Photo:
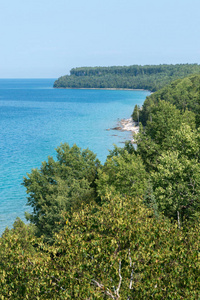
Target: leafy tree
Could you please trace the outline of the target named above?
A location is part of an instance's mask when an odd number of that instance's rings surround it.
[[[195,215],[199,216],[200,208],[200,165],[196,159],[189,159],[179,151],[168,151],[162,154],[159,159],[159,164],[157,167],[157,171],[152,172],[151,177],[153,184],[154,193],[159,210],[167,216],[175,219],[182,220],[185,218],[190,218],[195,216]]]
[[[143,198],[143,202],[146,206],[154,211],[154,214],[157,219],[160,215],[160,213],[158,209],[158,205],[156,201],[155,196],[153,192],[153,186],[152,182],[151,177],[149,177],[146,190],[145,191],[144,197]]]
[[[37,296],[45,296],[44,289],[44,284],[45,278],[46,277],[42,278],[42,270],[45,264],[45,260],[49,261],[48,260],[46,254],[36,250],[34,246],[40,243],[40,241],[34,235],[31,228],[23,223],[19,218],[14,224],[14,228],[11,230],[6,229],[1,238],[0,239],[0,255],[1,259],[0,266],[0,291],[1,299],[36,299]]]
[[[100,206],[93,202],[82,206],[79,210],[65,215],[66,224],[59,233],[55,233],[53,245],[45,244],[33,235],[31,229],[19,221],[12,230],[6,230],[0,241],[0,290],[2,299],[99,299],[170,299],[198,299],[200,270],[199,259],[199,224],[195,223],[186,230],[179,229],[177,225],[173,224],[161,217],[154,217],[154,212],[143,205],[141,199],[118,196],[109,196],[105,202]]]
[[[152,181],[153,193],[152,198],[157,205],[158,211],[162,212],[167,216],[175,219],[184,220],[182,219],[198,216],[200,207],[199,198],[199,174],[200,170],[199,159],[200,155],[199,140],[200,140],[199,131],[195,129],[194,113],[187,110],[182,114],[174,105],[164,101],[159,101],[157,105],[152,105],[151,110],[151,120],[147,121],[146,129],[141,128],[140,134],[138,136],[138,152],[141,156],[150,175]]]
[[[185,121],[188,121],[188,124],[192,124],[192,122],[194,122],[193,114],[187,111],[187,118],[184,118],[184,114],[183,116],[180,111],[173,105],[165,101],[160,101],[155,105],[153,106],[151,111],[150,118],[145,129],[147,135],[151,137],[157,144],[163,145],[167,137],[172,135],[172,131],[175,130],[179,129],[182,123],[185,123]],[[190,114],[191,116],[191,123],[190,120]]]
[[[174,81],[173,82],[147,97],[140,112],[140,120],[144,126],[150,118],[152,107],[157,104],[159,100],[163,100],[172,104],[176,106],[181,112],[185,112],[186,110],[193,111],[195,115],[197,128],[200,124],[199,116],[200,108],[200,74],[195,74],[188,77]]]
[[[111,152],[106,161],[104,166],[98,170],[98,179],[96,180],[97,186],[97,190],[100,197],[105,197],[106,194],[110,193],[115,194],[119,194],[133,196],[133,195],[142,196],[144,192],[146,185],[147,178],[147,174],[143,165],[141,158],[133,153],[129,153],[126,149],[116,148]]]
[[[192,159],[196,159],[199,164],[200,160],[200,129],[194,129],[190,126],[184,123],[183,123],[179,129],[178,130],[174,130],[172,131],[172,135],[167,138],[166,143],[167,145],[168,143],[168,150],[173,151],[177,151],[180,153],[180,157],[182,155],[186,157],[191,160]]]
[[[137,144],[137,151],[141,156],[145,165],[147,170],[149,171],[153,169],[156,169],[159,163],[159,157],[162,153],[162,152],[170,149],[170,147],[175,147],[176,143],[174,140],[174,145],[169,141],[173,136],[175,131],[178,131],[183,123],[190,125],[193,129],[195,126],[194,117],[193,113],[186,110],[186,112],[182,114],[175,106],[167,102],[163,101],[159,101],[157,105],[153,105],[151,108],[151,112],[150,119],[147,123],[145,128],[140,125],[140,133],[136,136]]]
[[[133,112],[131,116],[134,122],[138,122],[139,124],[139,120],[140,108],[138,105],[135,105]]]
[[[40,169],[33,169],[31,173],[25,178],[23,184],[26,187],[28,195],[28,204],[33,208],[33,212],[26,215],[27,219],[36,226],[39,235],[44,234],[47,239],[52,237],[53,233],[56,232],[63,227],[64,221],[62,216],[64,211],[71,211],[79,208],[80,203],[87,203],[96,199],[95,182],[97,175],[97,170],[100,165],[99,161],[94,153],[88,149],[82,150],[75,145],[70,148],[68,144],[61,144],[61,146],[56,149],[57,153],[57,162],[51,157],[49,157],[47,162],[43,162]]]
[[[56,234],[55,243],[52,247],[52,251],[56,252],[52,263],[55,269],[59,271],[60,284],[66,292],[68,299],[149,299],[153,297],[159,299],[197,299],[199,284],[198,278],[200,269],[198,261],[199,233],[199,226],[194,224],[193,228],[187,232],[182,231],[177,227],[163,219],[155,218],[153,212],[144,207],[138,198],[111,196],[101,207],[97,206],[95,214],[93,204],[85,207],[79,213],[75,213],[62,232]]]
[[[200,137],[200,131],[191,128],[190,126],[183,123],[179,130],[173,130],[170,136],[166,139],[165,144],[169,146],[164,148],[158,159],[159,162],[154,172],[151,173],[151,177],[153,182],[154,192],[154,196],[157,202],[159,210],[168,216],[177,219],[178,214],[182,218],[191,218],[191,216],[198,215],[200,210],[199,195],[200,149],[199,145]]]

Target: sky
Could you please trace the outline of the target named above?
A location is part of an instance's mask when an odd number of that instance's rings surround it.
[[[140,65],[153,64],[200,63],[200,0],[83,0],[2,0],[0,6],[0,78],[56,78],[68,74],[71,68],[76,67],[89,66]]]

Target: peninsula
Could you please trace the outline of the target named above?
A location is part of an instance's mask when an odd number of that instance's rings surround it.
[[[99,89],[142,89],[149,90],[153,92],[158,90],[162,88],[176,79],[183,78],[192,74],[200,73],[200,65],[196,64],[180,64],[172,65],[162,64],[160,65],[147,65],[143,66],[139,65],[123,66],[99,67],[84,67],[74,68],[70,70],[70,75],[66,75],[59,78],[54,82],[54,88],[83,88],[90,89],[88,88]]]

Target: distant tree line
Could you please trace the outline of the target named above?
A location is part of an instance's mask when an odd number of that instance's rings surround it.
[[[150,65],[142,66],[138,65],[126,66],[98,67],[88,67],[74,68],[70,71],[70,75],[66,75],[61,77],[55,81],[54,86],[56,88],[111,88],[134,89],[144,89],[149,90],[153,92],[158,90],[176,79],[185,77],[191,74],[200,73],[200,65],[196,64],[177,64],[175,65]]]

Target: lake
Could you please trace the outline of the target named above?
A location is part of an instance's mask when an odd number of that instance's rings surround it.
[[[88,148],[98,155],[96,156],[104,163],[108,154],[109,149],[113,149],[113,143],[121,147],[125,141],[130,138],[130,132],[109,131],[105,130],[116,126],[118,119],[129,118],[134,108],[135,104],[142,105],[146,97],[151,92],[145,91],[101,90],[57,89],[53,89],[53,84],[55,79],[0,79],[0,233],[2,233],[6,226],[11,227],[17,216],[24,220],[24,212],[31,210],[26,204],[26,193],[25,189],[21,184],[23,180],[23,176],[30,172],[32,168],[40,167],[42,161],[46,160],[49,155],[55,157],[55,148],[66,141],[71,146],[75,143],[83,149]]]

